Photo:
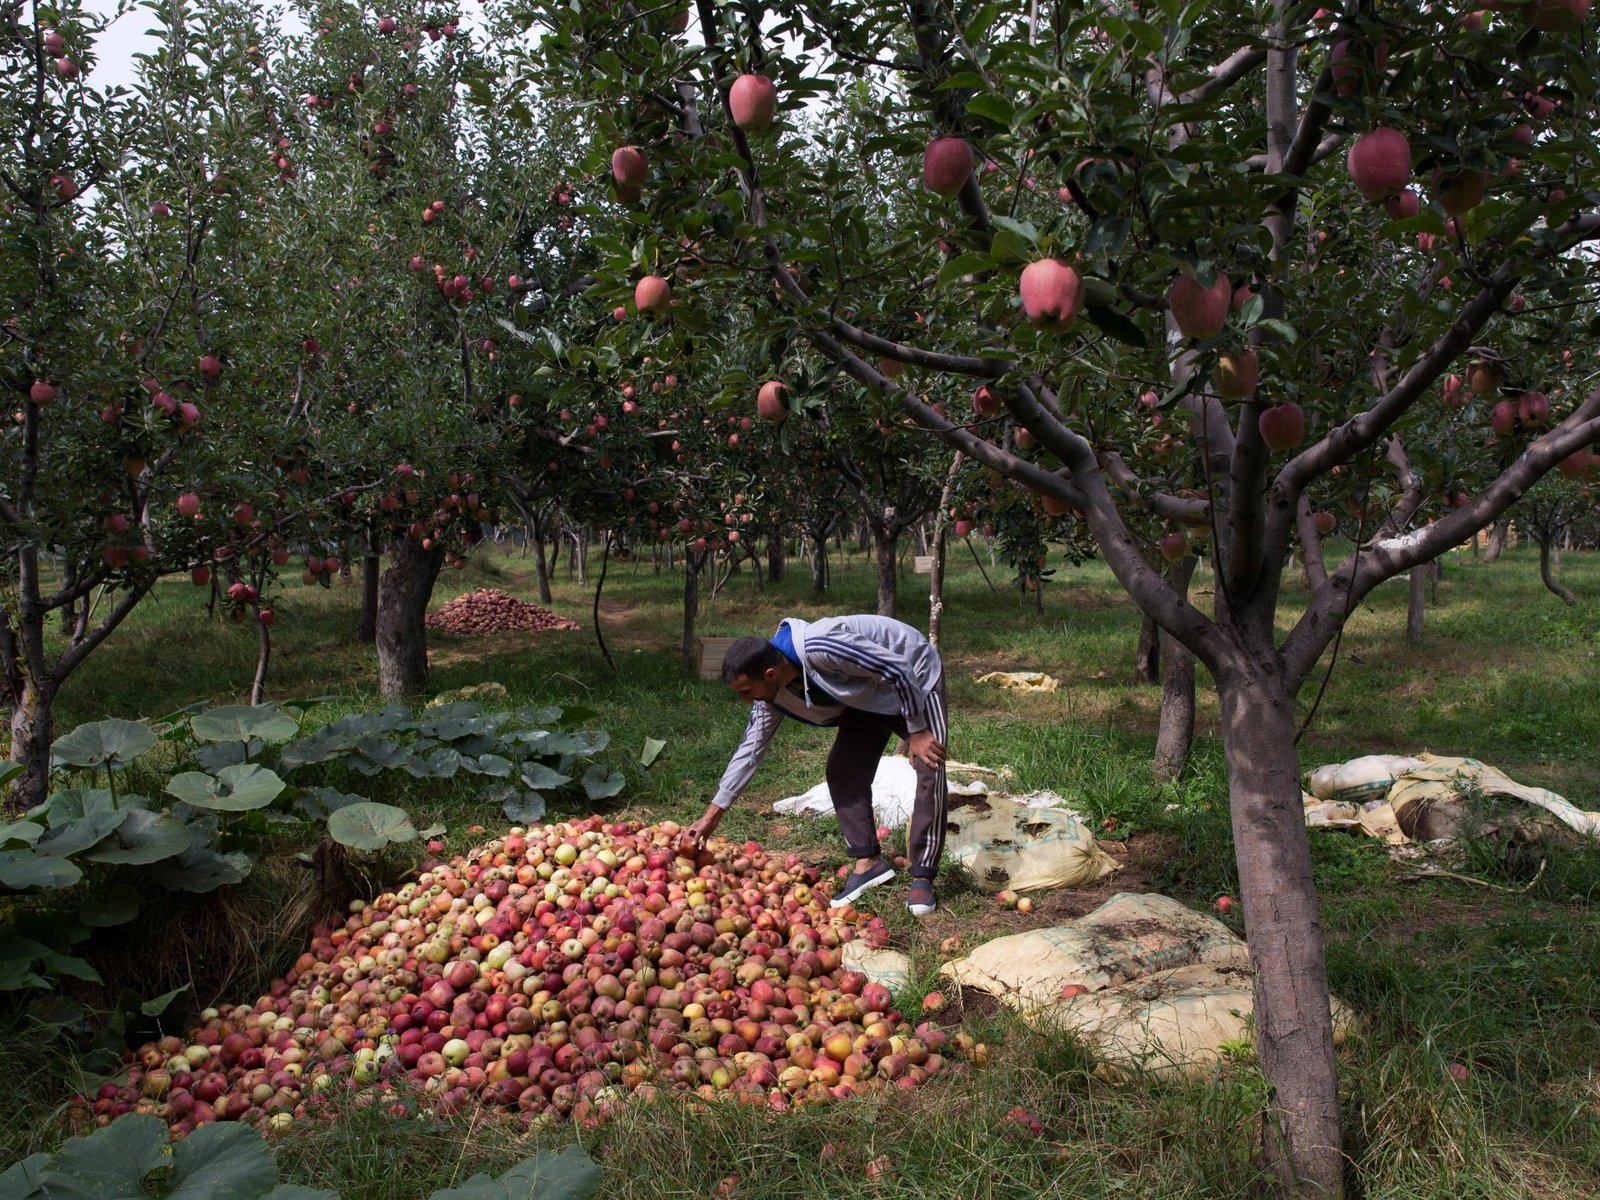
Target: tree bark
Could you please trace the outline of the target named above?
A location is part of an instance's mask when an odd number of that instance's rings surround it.
[[[889,525],[882,528],[875,526],[871,530],[875,547],[877,588],[876,593],[877,615],[891,617],[896,616],[898,576],[896,555],[900,532],[897,526]]]
[[[1552,538],[1546,537],[1540,540],[1540,568],[1541,578],[1547,588],[1569,606],[1576,606],[1577,598],[1573,592],[1555,579],[1552,561]]]
[[[1260,1068],[1271,1090],[1263,1120],[1263,1157],[1283,1197],[1325,1200],[1342,1195],[1343,1158],[1340,1140],[1340,1117],[1322,925],[1314,885],[1300,790],[1293,701],[1275,661],[1254,669],[1236,664],[1219,675],[1218,687],[1229,780],[1231,816],[1254,989],[1255,1038]]]
[[[775,532],[768,538],[767,553],[767,578],[774,583],[781,581],[786,569],[786,549],[782,532]]]
[[[1510,517],[1502,517],[1493,523],[1489,533],[1484,555],[1484,562],[1490,564],[1495,563],[1504,551],[1508,537],[1510,522]]]
[[[1192,746],[1196,714],[1195,661],[1194,653],[1164,630],[1159,630],[1154,658],[1164,665],[1162,684],[1163,689],[1157,742],[1153,763],[1153,774],[1158,781],[1164,782],[1176,779],[1185,769]],[[1166,573],[1175,589],[1186,595],[1197,561],[1197,557],[1190,555],[1168,566]]]
[[[1151,617],[1147,615],[1142,618],[1135,654],[1135,672],[1138,680],[1145,683],[1154,684],[1161,679],[1160,669],[1162,641],[1159,628]]]
[[[379,585],[376,630],[380,696],[390,701],[422,693],[427,683],[426,612],[431,593],[444,559],[441,546],[424,551],[418,539],[402,536],[389,545],[390,566],[382,573]]]
[[[257,619],[256,623],[258,638],[258,660],[250,694],[250,705],[255,706],[263,703],[265,684],[270,663],[271,653],[270,631],[267,625]]]
[[[44,802],[48,796],[51,749],[54,738],[53,712],[54,688],[37,686],[25,677],[14,689],[9,725],[12,761],[24,764],[24,772],[11,783],[7,806],[12,811],[24,811]]]
[[[545,555],[545,542],[542,521],[536,514],[530,525],[531,535],[535,549],[538,596],[542,604],[549,605],[552,601],[549,565]]]
[[[1406,626],[1406,640],[1408,645],[1417,646],[1423,645],[1427,579],[1432,567],[1426,564],[1419,564],[1411,569],[1409,577],[1407,621]]]
[[[698,611],[699,577],[700,570],[705,560],[703,556],[697,556],[693,548],[686,548],[684,558],[683,620],[681,650],[681,667],[686,674],[695,674],[698,666],[695,653],[695,629]]]
[[[821,597],[826,593],[828,569],[828,542],[826,534],[813,538],[814,549],[811,558],[811,590],[814,597]]]
[[[376,638],[378,601],[381,564],[380,548],[375,534],[369,534],[368,552],[363,555],[362,590],[362,608],[358,636],[360,643],[373,644]]]

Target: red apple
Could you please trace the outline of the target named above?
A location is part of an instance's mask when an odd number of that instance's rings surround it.
[[[973,527],[973,523],[968,520],[961,519],[954,521],[952,528],[956,537],[964,539],[968,538],[971,534]]]
[[[1225,914],[1233,911],[1236,906],[1236,901],[1230,896],[1225,894],[1218,897],[1213,905],[1217,911]]]
[[[221,362],[216,356],[208,354],[200,357],[197,364],[199,372],[208,379],[214,380],[220,375],[222,368]]]
[[[1004,404],[999,394],[989,385],[981,385],[975,390],[973,398],[973,409],[979,416],[992,417],[1000,414],[1004,409]]]
[[[1060,259],[1043,259],[1031,263],[1021,272],[1020,289],[1022,305],[1027,318],[1038,327],[1053,332],[1061,332],[1070,327],[1076,317],[1084,296],[1084,283],[1077,271]]]
[[[57,397],[59,390],[58,386],[50,382],[41,380],[35,380],[29,390],[29,398],[36,405],[48,404]]]
[[[762,385],[758,392],[757,407],[758,415],[768,421],[781,422],[790,414],[787,397],[788,387],[780,380],[769,380]]]
[[[1352,180],[1365,199],[1370,202],[1384,201],[1402,192],[1410,181],[1412,168],[1412,152],[1407,138],[1396,129],[1380,126],[1362,135],[1351,144],[1347,157],[1347,167]]]
[[[646,275],[637,282],[635,290],[635,305],[639,312],[666,312],[669,306],[671,297],[671,288],[666,280],[656,275]]]
[[[1417,216],[1420,211],[1420,198],[1415,190],[1409,187],[1402,190],[1396,195],[1389,197],[1385,202],[1386,213],[1393,219],[1405,219]]]
[[[1491,415],[1491,426],[1495,434],[1501,436],[1507,436],[1514,430],[1517,419],[1517,402],[1507,399],[1498,402],[1494,405]]]
[[[190,574],[191,580],[194,586],[203,587],[209,583],[211,577],[209,568],[203,566],[199,566],[192,569]]]
[[[257,618],[260,624],[264,626],[269,627],[273,625],[275,621],[275,614],[273,610],[269,608],[261,608],[257,614]]]
[[[1459,169],[1447,172],[1441,169],[1433,172],[1433,187],[1440,205],[1451,217],[1459,217],[1482,202],[1485,194],[1486,180],[1481,173],[1466,169]]]
[[[728,105],[735,124],[745,132],[762,132],[770,127],[775,118],[777,99],[775,86],[767,76],[760,74],[743,74],[735,80],[728,93]]]
[[[974,166],[974,156],[970,145],[964,139],[956,137],[944,137],[932,140],[925,148],[923,174],[925,187],[939,195],[954,196],[959,192],[972,173]]]
[[[642,188],[648,177],[648,161],[643,153],[631,145],[626,145],[614,150],[611,160],[613,175],[619,186],[635,189]]]
[[[1179,274],[1169,289],[1169,307],[1175,324],[1186,337],[1203,338],[1214,336],[1223,329],[1233,293],[1230,282],[1225,274],[1217,272],[1213,286],[1204,287],[1188,274]]]
[[[1297,403],[1289,402],[1272,406],[1263,411],[1258,419],[1258,426],[1264,442],[1270,450],[1276,451],[1291,448],[1300,444],[1303,439],[1305,422],[1303,411]]]
[[[1490,395],[1499,388],[1499,378],[1498,371],[1488,363],[1479,360],[1467,368],[1465,376],[1467,386],[1476,395]]]
[[[1169,561],[1179,561],[1188,553],[1189,545],[1187,535],[1181,532],[1174,532],[1164,535],[1159,542],[1159,550],[1163,558]]]
[[[1522,394],[1517,403],[1517,415],[1520,423],[1529,427],[1540,427],[1547,423],[1550,410],[1549,398],[1542,392],[1537,390],[1531,390]]]

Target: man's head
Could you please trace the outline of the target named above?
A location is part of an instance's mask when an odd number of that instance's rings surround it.
[[[780,650],[765,639],[757,637],[745,637],[737,640],[728,647],[722,662],[721,677],[746,704],[757,700],[772,701],[792,676],[793,668]]]

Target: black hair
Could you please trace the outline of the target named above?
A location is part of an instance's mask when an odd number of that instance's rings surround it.
[[[721,677],[724,683],[731,683],[740,676],[756,679],[762,676],[766,670],[780,668],[786,661],[783,653],[767,639],[752,636],[740,638],[729,645],[722,660]]]

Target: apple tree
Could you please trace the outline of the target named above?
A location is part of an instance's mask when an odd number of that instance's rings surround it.
[[[1256,1048],[1269,1091],[1262,1115],[1262,1159],[1282,1195],[1340,1195],[1345,1167],[1321,926],[1300,802],[1296,697],[1355,604],[1383,580],[1430,559],[1496,519],[1542,475],[1574,454],[1588,473],[1600,427],[1600,390],[1552,405],[1544,422],[1514,420],[1461,504],[1443,507],[1444,472],[1419,459],[1379,513],[1375,491],[1359,509],[1375,526],[1346,560],[1330,565],[1279,634],[1280,583],[1294,548],[1319,542],[1313,497],[1334,473],[1367,471],[1435,415],[1441,381],[1456,370],[1489,408],[1539,386],[1506,370],[1496,343],[1512,335],[1512,295],[1549,314],[1592,301],[1595,279],[1583,246],[1600,236],[1588,0],[1500,4],[1492,15],[1385,1],[1326,11],[1300,4],[1039,4],[1024,14],[992,6],[785,3],[721,8],[706,0],[685,37],[662,36],[663,10],[534,4],[545,70],[630,126],[628,139],[662,167],[636,191],[652,226],[611,255],[603,276],[620,296],[687,237],[700,239],[706,269],[673,290],[675,321],[709,323],[734,306],[750,306],[752,324],[805,342],[864,390],[893,398],[901,415],[987,467],[1082,515],[1098,551],[1138,606],[1208,666],[1219,692],[1234,835],[1255,984]],[[993,444],[923,402],[933,376],[989,385],[1037,445]],[[1202,529],[1218,576],[1208,612],[1166,577],[1150,518],[1188,542]],[[1149,418],[1134,398],[1149,389],[1173,435],[1161,459],[1133,454]],[[917,205],[886,209],[864,181],[875,172],[921,194]]]

